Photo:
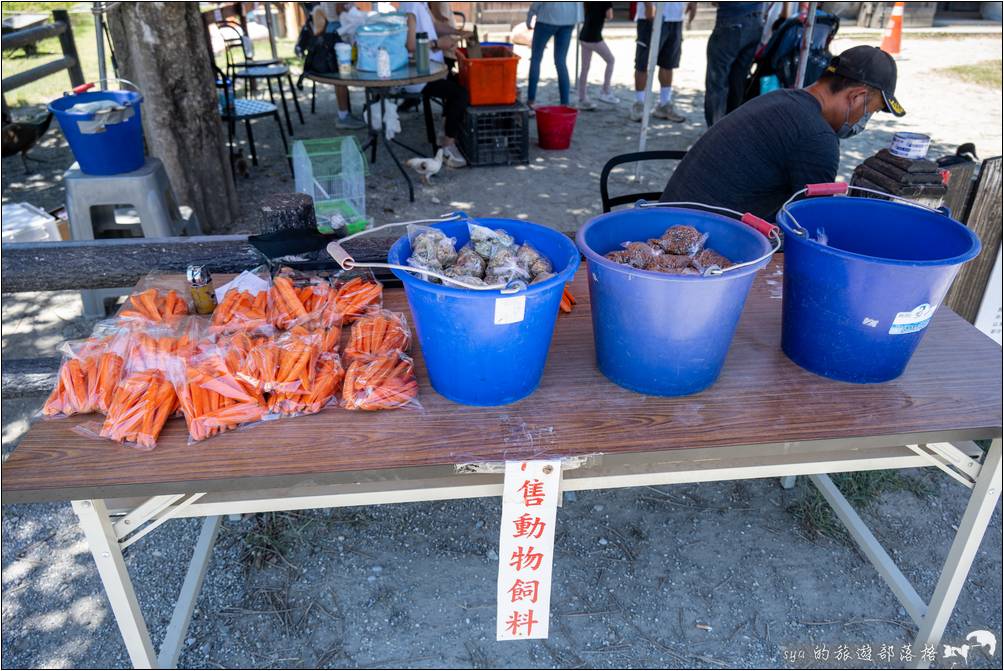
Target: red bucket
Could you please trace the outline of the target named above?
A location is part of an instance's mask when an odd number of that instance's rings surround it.
[[[538,133],[538,142],[540,147],[544,149],[561,150],[569,148],[577,117],[577,109],[565,106],[544,106],[535,108]]]

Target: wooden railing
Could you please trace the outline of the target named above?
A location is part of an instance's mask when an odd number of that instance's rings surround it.
[[[3,78],[2,83],[3,95],[3,109],[7,110],[6,94],[10,91],[64,70],[68,71],[72,88],[85,83],[75,44],[67,10],[53,10],[54,22],[8,33],[2,36],[0,42],[4,51],[26,47],[48,38],[58,36],[63,56],[61,58],[42,64],[28,70]]]

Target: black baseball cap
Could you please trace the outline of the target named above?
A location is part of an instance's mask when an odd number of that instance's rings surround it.
[[[866,85],[881,91],[886,111],[898,117],[905,115],[905,110],[894,96],[897,78],[897,67],[893,57],[875,46],[855,46],[832,58],[826,69],[826,73],[835,74]]]

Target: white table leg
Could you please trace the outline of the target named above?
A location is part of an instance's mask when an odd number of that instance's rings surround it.
[[[796,476],[792,475],[790,476],[782,476],[780,479],[780,484],[782,488],[788,490],[793,489],[796,483]]]
[[[134,668],[154,668],[156,664],[156,654],[130,579],[112,523],[102,500],[85,500],[71,502],[96,564],[106,593],[128,651]]]
[[[1002,439],[995,439],[992,443],[986,455],[975,485],[926,613],[920,624],[913,650],[915,657],[927,646],[938,646],[983,537],[991,516],[1001,495],[1002,479]],[[926,668],[929,664],[922,660],[918,668]]]

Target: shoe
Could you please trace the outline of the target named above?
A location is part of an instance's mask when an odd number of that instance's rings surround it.
[[[367,126],[366,122],[358,118],[348,114],[345,118],[336,118],[336,122],[335,125],[337,129],[346,130],[358,130],[366,128]]]
[[[535,117],[535,104],[527,101],[526,105],[528,109],[528,116],[531,118]]]
[[[632,121],[641,122],[644,112],[644,103],[639,101],[635,101],[632,105],[630,112],[630,118]]]
[[[462,168],[467,166],[468,164],[466,160],[455,145],[444,146],[444,159],[448,167],[453,168]]]
[[[591,100],[585,99],[587,100],[581,100],[576,104],[576,108],[580,110],[593,110],[597,109],[596,103]]]
[[[668,103],[663,105],[660,105],[653,111],[653,115],[658,118],[665,119],[677,123],[681,123],[686,121],[686,117],[676,112],[672,103]]]
[[[611,93],[602,93],[597,97],[600,101],[605,103],[614,105],[619,104],[620,100],[618,97]]]

